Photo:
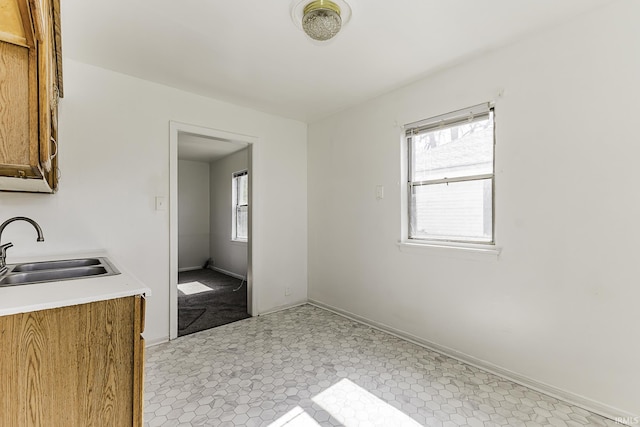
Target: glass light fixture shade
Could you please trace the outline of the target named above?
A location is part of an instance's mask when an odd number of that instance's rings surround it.
[[[329,0],[316,0],[305,6],[302,19],[302,27],[306,34],[314,40],[323,41],[331,39],[339,32],[342,27],[341,11],[339,6],[335,3]]]

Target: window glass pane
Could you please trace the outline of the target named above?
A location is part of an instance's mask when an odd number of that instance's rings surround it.
[[[248,176],[249,175],[245,174],[237,178],[238,182],[238,205],[244,205],[248,204]]]
[[[247,171],[233,173],[232,183],[232,214],[233,218],[232,225],[232,239],[237,240],[244,240],[248,239],[248,175]]]
[[[237,206],[237,222],[236,224],[237,236],[238,239],[248,239],[248,206]]]
[[[451,127],[439,128],[413,136],[411,138],[412,181],[423,181],[493,173],[493,112],[486,119],[470,122],[465,122]]]
[[[491,242],[493,233],[492,204],[492,179],[479,180],[427,185],[413,187],[410,203],[411,218],[409,238],[478,242]]]

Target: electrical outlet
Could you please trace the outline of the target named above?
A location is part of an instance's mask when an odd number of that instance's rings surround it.
[[[287,296],[291,295],[291,288],[289,287],[285,287],[285,296]]]
[[[165,197],[161,196],[156,196],[155,201],[155,207],[156,211],[164,211],[167,209]]]

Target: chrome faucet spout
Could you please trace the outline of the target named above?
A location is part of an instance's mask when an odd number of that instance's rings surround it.
[[[14,217],[7,220],[0,225],[0,275],[7,273],[6,260],[6,250],[14,245],[10,242],[2,245],[2,234],[5,228],[11,223],[17,221],[25,221],[29,223],[36,229],[37,235],[37,242],[43,242],[44,240],[43,233],[41,228],[38,223],[31,219],[27,217]]]

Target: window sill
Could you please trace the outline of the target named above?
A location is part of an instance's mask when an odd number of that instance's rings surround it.
[[[491,246],[467,244],[462,244],[435,242],[427,242],[421,243],[405,241],[398,241],[397,245],[400,251],[406,253],[417,253],[430,254],[457,258],[477,260],[493,259],[498,260],[502,248],[491,245]]]
[[[231,239],[231,243],[234,244],[239,244],[244,245],[248,243],[248,239]]]

